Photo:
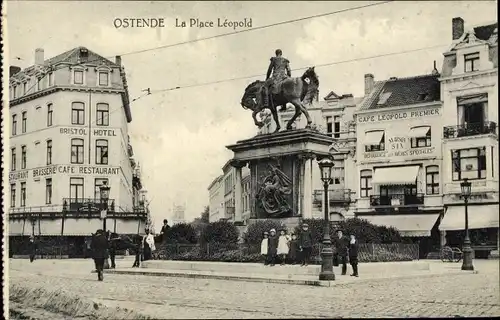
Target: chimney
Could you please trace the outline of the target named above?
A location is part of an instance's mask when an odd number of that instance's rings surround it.
[[[9,69],[9,77],[11,77],[20,72],[21,70],[21,68],[16,66],[10,66]]]
[[[373,89],[374,85],[374,75],[372,74],[366,74],[364,75],[365,81],[365,95],[366,95],[370,94]]]
[[[35,51],[35,65],[43,65],[44,63],[44,49],[40,48],[37,48]]]
[[[116,57],[115,55],[115,64],[118,64],[116,65],[121,66],[121,56],[117,55]]]
[[[436,62],[434,59],[434,67],[431,74],[434,75],[439,75],[439,71],[437,69]]]
[[[460,38],[463,35],[464,31],[464,21],[461,17],[457,17],[452,19],[452,40],[456,40]]]

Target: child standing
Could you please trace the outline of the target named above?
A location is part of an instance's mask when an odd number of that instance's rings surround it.
[[[280,258],[281,262],[281,265],[285,265],[285,261],[287,256],[289,252],[289,246],[290,238],[286,233],[286,231],[287,230],[283,229],[280,231],[280,235],[278,240],[278,244],[277,253]]]
[[[261,254],[264,260],[264,265],[268,265],[268,231],[264,232],[263,237],[261,244]]]
[[[311,232],[310,233],[308,224],[305,223],[302,225],[302,229],[300,233],[299,240],[299,246],[301,253],[302,262],[302,266],[306,266],[308,265],[312,249],[312,244],[313,244]]]
[[[296,264],[297,260],[298,243],[296,234],[294,233],[292,233],[291,238],[289,245],[289,252],[288,256],[289,260],[293,265]]]
[[[276,257],[277,253],[278,242],[278,238],[276,234],[276,230],[271,228],[268,243],[268,259],[270,266],[274,266],[275,264]]]

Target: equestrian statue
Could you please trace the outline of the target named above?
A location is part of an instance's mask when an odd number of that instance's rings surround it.
[[[285,110],[288,102],[295,107],[295,113],[285,126],[287,130],[292,129],[292,125],[301,113],[305,115],[307,122],[306,128],[310,128],[312,123],[309,113],[304,104],[310,104],[317,95],[319,84],[319,80],[314,70],[314,67],[308,68],[301,77],[291,77],[290,61],[282,56],[282,51],[278,48],[275,52],[276,56],[271,58],[270,64],[267,72],[266,81],[262,81],[258,80],[248,85],[242,98],[241,103],[242,107],[253,111],[252,115],[255,125],[260,128],[265,124],[261,121],[257,121],[257,114],[266,109],[270,110],[276,124],[276,128],[275,132],[278,132],[281,128],[278,116],[278,107],[281,107],[280,111]]]

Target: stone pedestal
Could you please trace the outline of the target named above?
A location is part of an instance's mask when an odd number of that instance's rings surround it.
[[[241,221],[242,205],[241,168],[248,165],[251,177],[251,219],[260,219],[277,218],[281,219],[300,218],[311,218],[313,205],[313,179],[320,179],[318,169],[316,173],[313,169],[316,165],[316,158],[328,157],[333,139],[326,135],[313,130],[301,129],[263,135],[258,135],[250,139],[242,140],[226,147],[235,153],[231,163],[236,168],[235,207],[235,221]],[[319,177],[313,176],[314,171]]]

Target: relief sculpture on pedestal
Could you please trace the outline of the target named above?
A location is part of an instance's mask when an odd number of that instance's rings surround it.
[[[291,194],[291,189],[292,181],[283,171],[272,165],[268,165],[269,172],[260,182],[260,189],[256,197],[267,214],[269,218],[278,218],[285,214],[288,214],[291,210],[291,205],[286,201],[286,196]]]

